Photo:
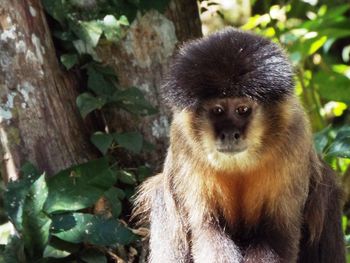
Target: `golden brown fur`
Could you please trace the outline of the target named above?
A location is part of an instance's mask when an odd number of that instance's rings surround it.
[[[266,258],[272,262],[296,262],[297,254],[303,221],[302,209],[308,200],[310,176],[317,183],[322,183],[321,169],[323,165],[314,152],[308,123],[302,109],[296,99],[291,97],[286,101],[282,101],[274,106],[273,112],[260,106],[259,113],[255,115],[247,134],[249,141],[254,141],[254,146],[249,151],[230,156],[226,156],[220,153],[216,153],[215,162],[210,160],[211,149],[205,141],[213,140],[209,124],[206,119],[192,111],[184,110],[175,113],[171,131],[171,136],[170,146],[163,173],[156,176],[145,182],[139,191],[138,202],[138,213],[148,213],[152,206],[152,199],[155,189],[169,189],[163,191],[168,194],[168,201],[174,197],[174,202],[166,203],[174,210],[181,209],[175,214],[185,218],[178,222],[182,231],[182,239],[186,239],[188,234],[194,226],[204,229],[207,222],[224,220],[226,228],[235,233],[235,227],[242,223],[249,228],[253,228],[266,217],[272,220],[277,226],[294,237],[288,242],[287,255],[288,259],[276,259],[275,252],[266,252]],[[312,222],[309,226],[310,236],[308,243],[320,237],[323,223],[321,214],[311,214]],[[203,244],[192,236],[193,240],[185,242],[192,242],[192,251],[196,254],[196,242],[200,248]],[[257,248],[251,255],[254,260],[264,249]],[[202,256],[188,256],[199,262],[209,255]],[[244,262],[254,262],[249,257],[245,257]],[[214,262],[226,262],[225,258]]]
[[[298,190],[301,198],[305,198],[308,186],[308,179],[301,170],[308,167],[293,167],[293,163],[298,163],[300,158],[306,158],[311,152],[311,138],[304,115],[299,106],[293,99],[286,103],[282,102],[274,110],[278,112],[281,129],[276,132],[271,132],[268,122],[263,116],[257,115],[257,127],[253,124],[248,135],[250,141],[254,141],[255,146],[261,144],[261,148],[267,149],[261,157],[259,149],[253,149],[251,153],[243,153],[239,156],[215,156],[216,164],[211,164],[206,155],[206,150],[203,150],[204,140],[213,140],[208,138],[211,130],[200,130],[204,125],[205,120],[197,119],[193,112],[183,111],[175,114],[171,137],[172,161],[176,160],[175,166],[189,165],[187,175],[180,178],[181,182],[176,183],[185,186],[190,184],[194,195],[200,195],[204,203],[210,202],[211,206],[207,208],[212,211],[224,211],[226,219],[233,223],[235,218],[241,214],[245,220],[255,222],[259,216],[263,207],[268,210],[270,214],[278,213],[282,210],[286,210],[286,216],[290,218],[289,213],[293,215],[300,213],[292,210],[290,199],[296,194],[295,189],[302,185],[303,189]],[[293,138],[296,131],[287,131],[294,125],[293,121],[299,124],[305,123],[302,127],[299,138]],[[300,170],[296,175],[290,176],[296,169]],[[194,123],[199,123],[201,127],[193,127]],[[290,118],[290,112],[294,112],[294,117]],[[187,189],[183,188],[186,193],[180,194],[186,196]],[[284,208],[286,201],[288,208]],[[260,130],[266,125],[265,130]],[[279,198],[284,196],[288,199]],[[227,206],[232,203],[232,207]]]
[[[210,73],[211,78],[216,80],[222,94],[215,97],[202,98],[193,106],[190,99],[193,94],[188,91],[189,87],[170,87],[181,89],[169,95],[172,101],[178,96],[183,96],[179,104],[175,104],[170,136],[170,145],[162,173],[148,180],[142,185],[136,198],[136,215],[147,218],[151,229],[149,262],[231,262],[238,263],[245,262],[272,263],[276,262],[325,263],[345,263],[340,218],[340,191],[335,181],[334,174],[317,156],[313,147],[311,131],[306,116],[295,95],[288,92],[282,95],[281,91],[290,88],[289,84],[273,80],[280,72],[275,68],[273,78],[265,78],[280,86],[274,90],[258,85],[246,90],[247,95],[239,96],[239,88],[232,89],[230,97],[225,95],[228,87],[222,86],[221,71]],[[189,48],[179,55],[184,57],[187,51],[191,53],[176,65],[175,69],[181,74],[179,65],[185,64],[197,50]],[[182,85],[195,80],[190,76],[179,76]],[[258,77],[249,72],[241,78],[258,78],[251,83],[262,81]],[[268,100],[252,98],[250,92],[258,97],[265,96]],[[247,109],[248,114],[240,113],[239,108]],[[209,71],[207,67],[195,72],[200,78],[200,70]],[[288,69],[281,76],[289,77]],[[227,36],[235,36],[236,32],[229,32]],[[203,39],[203,46],[208,49],[207,42]],[[197,57],[192,67],[197,67],[196,61],[201,58]],[[265,50],[261,56],[267,60]],[[276,52],[273,45],[270,52]],[[269,74],[259,67],[263,74]],[[187,106],[181,108],[181,103]],[[203,52],[201,45],[198,49]],[[173,82],[178,85],[176,78]]]

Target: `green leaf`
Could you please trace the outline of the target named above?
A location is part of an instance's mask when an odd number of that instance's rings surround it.
[[[106,198],[108,202],[108,204],[111,209],[112,214],[114,218],[118,218],[121,213],[122,209],[122,204],[120,200],[124,198],[125,196],[124,192],[121,189],[113,187],[107,191],[104,195]]]
[[[322,29],[319,31],[320,35],[327,36],[328,39],[333,39],[335,40],[341,38],[348,37],[350,34],[350,30],[348,29],[335,28],[331,28],[327,27],[327,28]]]
[[[350,158],[350,136],[348,137],[343,137],[339,139],[337,139],[331,144],[327,153],[327,156],[332,156],[343,158]]]
[[[50,245],[47,245],[43,253],[43,257],[46,258],[50,257],[53,258],[64,258],[70,255],[72,253],[66,250],[58,249]]]
[[[83,251],[81,257],[82,260],[87,263],[107,263],[107,260],[105,255],[101,251],[94,249],[87,249]]]
[[[53,216],[54,225],[59,229],[61,224],[65,225],[66,220],[70,221],[74,220],[75,224],[71,229],[63,231],[54,233],[52,234],[59,238],[68,242],[75,243],[87,243],[97,245],[107,245],[120,244],[125,245],[130,243],[134,241],[136,237],[128,228],[124,226],[116,220],[112,218],[108,219],[98,216],[89,214],[77,213],[71,213],[73,214],[57,215]]]
[[[100,60],[96,52],[92,46],[83,41],[79,39],[78,40],[74,40],[72,43],[74,47],[78,53],[78,54],[83,55],[88,54],[92,57],[94,61],[98,61],[99,62]]]
[[[11,221],[14,225],[17,230],[20,231],[22,230],[22,222],[23,208],[24,204],[27,194],[30,190],[31,185],[40,177],[40,173],[38,171],[33,165],[29,163],[25,163],[21,169],[21,179],[16,181],[9,182],[7,186],[7,190],[4,196],[4,203],[5,209]]]
[[[134,174],[130,172],[124,170],[120,170],[117,172],[117,176],[119,180],[123,183],[127,184],[132,185],[136,184],[136,178]]]
[[[60,57],[61,64],[62,63],[64,65],[67,70],[71,69],[73,66],[77,64],[78,60],[78,56],[75,54],[65,54]]]
[[[48,191],[45,179],[45,175],[43,174],[31,185],[27,194],[26,197],[23,208],[23,227],[22,234],[24,239],[24,243],[31,256],[31,257],[38,256],[40,257],[42,252],[44,248],[48,242],[49,235],[49,231],[51,222],[50,218],[43,212],[43,207],[45,202],[48,195]]]
[[[120,200],[123,200],[126,196],[123,190],[119,188],[115,188],[117,187],[113,188],[115,192],[115,193]]]
[[[143,144],[143,150],[147,152],[151,152],[156,150],[156,148],[155,144],[152,143],[144,139]]]
[[[8,244],[6,245],[5,250],[2,255],[1,254],[0,259],[1,261],[1,256],[4,261],[4,263],[25,263],[30,261],[27,261],[25,253],[24,248],[23,240],[16,236],[12,236]]]
[[[349,10],[350,6],[349,4],[342,4],[344,5],[334,6],[328,10],[323,17],[329,18],[334,20],[336,18],[342,15],[348,10]]]
[[[95,132],[91,137],[91,141],[100,151],[104,156],[107,152],[113,141],[113,135],[101,132]]]
[[[118,21],[119,24],[125,26],[129,26],[130,25],[128,20],[126,16],[122,15],[122,17],[121,15]]]
[[[84,118],[91,112],[97,109],[101,109],[105,104],[106,103],[105,99],[101,98],[95,97],[89,93],[81,93],[77,98],[76,103],[79,110],[83,118]]]
[[[346,231],[348,223],[348,219],[344,214],[342,217],[342,229],[345,234],[346,232]]]
[[[319,93],[322,98],[329,100],[338,101],[348,103],[350,103],[350,79],[341,74],[335,73],[336,72],[331,73],[327,73],[323,71],[320,71],[315,74],[313,79],[314,83],[318,88]]]
[[[32,182],[32,183],[41,176],[41,174],[37,168],[32,164],[28,162],[25,162],[21,168],[21,180],[24,180]]]
[[[103,32],[103,25],[100,21],[96,20],[92,20],[94,21],[80,21],[79,26],[80,24],[80,29],[82,29],[77,32],[81,39],[88,44],[93,47],[96,47]]]
[[[314,142],[317,153],[322,154],[329,141],[329,136],[328,134],[330,130],[330,127],[328,127],[314,134]]]
[[[127,132],[129,133],[124,133],[120,134],[116,133],[115,132],[114,137],[117,143],[124,148],[131,151],[136,154],[140,153],[141,150],[143,145],[143,136],[138,132]]]
[[[80,244],[74,244],[67,242],[55,237],[56,236],[51,236],[50,238],[50,242],[45,248],[43,255],[44,258],[64,258],[70,255],[78,252],[81,248]],[[74,222],[71,227],[75,226],[75,220]],[[52,226],[51,229],[52,231]]]
[[[116,89],[112,81],[107,80],[102,72],[98,70],[97,69],[95,65],[91,65],[87,67],[88,81],[88,88],[96,94],[98,95],[105,96],[112,96]]]
[[[13,226],[14,225],[10,222],[7,222],[0,225],[0,248],[2,244],[7,244],[10,239],[10,238],[14,231]],[[0,251],[1,253],[1,248]]]
[[[139,168],[138,166],[137,173],[137,177],[139,182],[141,182],[145,180],[147,178],[152,175],[152,169],[146,166],[140,166]]]
[[[78,165],[58,173],[56,176],[49,178],[48,182],[49,194],[45,206],[45,210],[50,213],[61,211],[73,211],[89,207],[95,203],[116,181],[116,177],[109,167],[107,159],[103,158],[91,161],[84,164]]]
[[[310,44],[310,46],[307,52],[308,55],[312,55],[313,54],[326,43],[327,39],[327,36],[323,36],[319,38],[318,38],[315,40],[312,39]]]
[[[63,24],[64,20],[65,20],[67,12],[67,8],[66,1],[62,0],[42,0],[42,3],[46,12],[55,19],[62,24]]]
[[[104,24],[103,31],[105,36],[107,40],[115,42],[117,42],[120,40],[121,36],[121,30],[119,21],[112,15],[106,15],[103,20],[103,26]]]
[[[335,140],[339,140],[346,137],[350,137],[350,127],[349,125],[345,125],[343,126],[337,130],[337,134],[336,135]]]
[[[155,108],[148,102],[145,100],[144,95],[140,90],[134,87],[132,87],[125,90],[115,92],[112,98],[111,97],[111,101],[117,103],[119,106],[128,111],[135,114],[148,115],[153,114],[157,112]]]

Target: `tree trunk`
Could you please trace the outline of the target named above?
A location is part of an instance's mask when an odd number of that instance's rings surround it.
[[[0,133],[3,162],[4,177],[5,181],[18,179],[20,166],[26,161],[30,161],[51,175],[63,168],[92,159],[93,153],[87,137],[86,129],[75,104],[78,84],[74,77],[61,69],[57,60],[51,37],[42,6],[39,0],[0,0]]]
[[[107,117],[108,122],[112,130],[128,130],[137,128],[141,130],[146,140],[151,142],[156,146],[156,150],[143,154],[143,159],[154,166],[159,170],[161,164],[164,158],[164,154],[167,147],[169,127],[169,122],[170,112],[163,103],[160,94],[161,81],[168,68],[170,59],[179,44],[186,40],[195,38],[201,36],[201,29],[197,4],[196,0],[172,0],[164,15],[154,10],[149,11],[142,15],[139,13],[133,22],[126,36],[118,45],[100,46],[98,52],[102,61],[112,66],[115,70],[121,86],[126,87],[130,87],[134,86],[139,88],[145,93],[148,100],[158,109],[159,113],[154,116],[138,119],[131,115],[124,112],[115,111]]]

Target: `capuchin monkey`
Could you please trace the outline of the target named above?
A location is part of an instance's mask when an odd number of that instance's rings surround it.
[[[155,176],[143,183],[136,198],[135,216],[142,216],[149,220],[150,228],[150,253],[148,261],[154,263],[181,262],[220,263],[269,263],[280,262],[345,263],[345,253],[341,223],[341,192],[333,172],[316,154],[308,121],[303,109],[294,94],[292,68],[285,55],[277,45],[257,35],[232,29],[226,29],[203,38],[186,43],[175,56],[163,88],[164,98],[173,111],[169,148],[162,173]]]

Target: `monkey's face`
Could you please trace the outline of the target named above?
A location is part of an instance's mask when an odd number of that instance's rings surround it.
[[[247,132],[249,124],[252,118],[253,110],[255,113],[256,105],[253,101],[246,99],[235,98],[237,99],[224,99],[212,101],[205,106],[207,117],[212,127],[213,138],[215,147],[218,152],[229,154],[234,154],[242,152],[247,149]]]
[[[197,134],[200,145],[208,161],[213,165],[224,169],[231,168],[231,166],[239,167],[251,166],[251,163],[256,162],[257,154],[260,150],[264,131],[264,126],[263,109],[256,101],[246,98],[226,98],[222,99],[213,99],[205,102],[200,108],[198,114],[198,118],[195,125],[200,125],[195,130],[199,131]]]

